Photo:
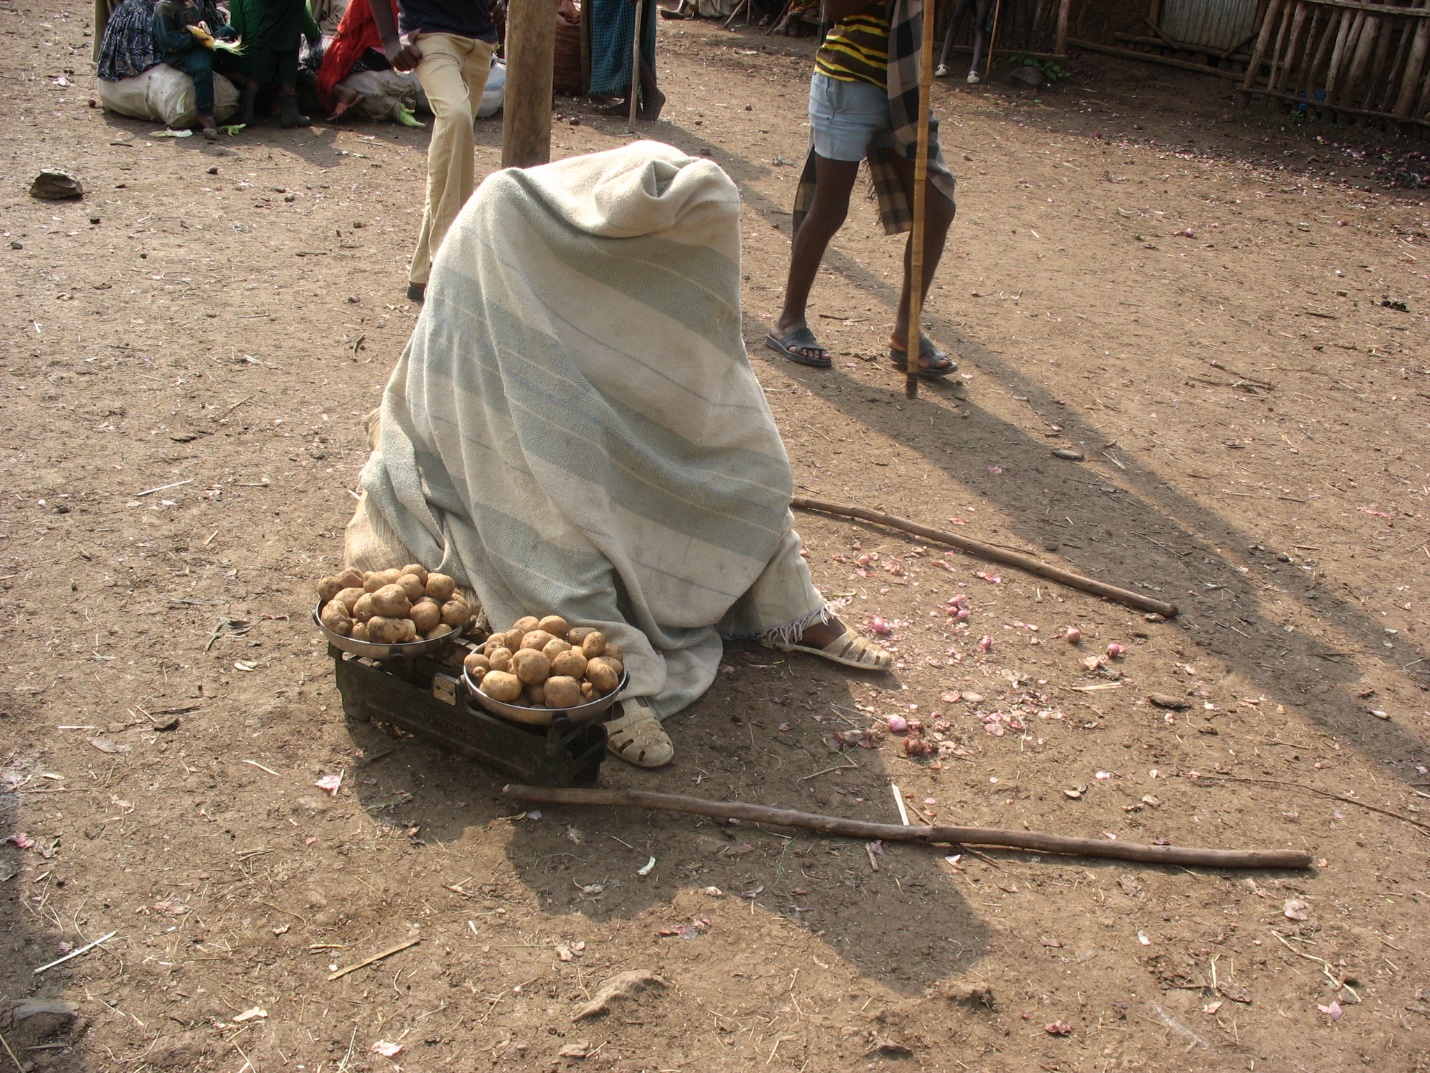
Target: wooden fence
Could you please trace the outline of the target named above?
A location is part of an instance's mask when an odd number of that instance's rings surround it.
[[[1333,115],[1369,117],[1430,127],[1430,84],[1425,65],[1430,49],[1430,0],[1411,0],[1407,3],[1365,3],[1358,0],[1270,0],[1240,90],[1244,102],[1254,97],[1283,100]]]

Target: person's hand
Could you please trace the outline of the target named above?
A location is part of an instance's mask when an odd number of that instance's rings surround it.
[[[414,69],[422,58],[422,52],[416,45],[422,31],[415,30],[390,44],[384,43],[384,53],[395,71],[406,72]]]

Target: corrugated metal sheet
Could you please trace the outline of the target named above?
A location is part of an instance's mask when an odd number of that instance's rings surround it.
[[[1162,33],[1174,41],[1221,50],[1232,49],[1257,31],[1256,18],[1257,0],[1163,0],[1159,22]]]

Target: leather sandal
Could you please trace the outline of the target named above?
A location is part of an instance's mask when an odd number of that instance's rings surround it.
[[[850,629],[846,631],[823,648],[762,638],[761,644],[786,652],[801,652],[817,656],[835,663],[863,670],[886,671],[893,667],[893,655]]]
[[[621,715],[606,722],[607,748],[609,752],[632,765],[645,768],[656,768],[669,763],[674,757],[674,747],[654,711],[640,699],[619,702]]]

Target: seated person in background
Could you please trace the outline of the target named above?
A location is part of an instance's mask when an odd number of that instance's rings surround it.
[[[163,48],[155,39],[153,23],[156,0],[124,0],[108,17],[98,54],[98,78],[110,82],[118,82],[141,74],[163,61]]]
[[[235,63],[236,70],[248,81],[241,93],[238,122],[251,126],[255,120],[255,107],[258,91],[263,85],[276,84],[279,89],[281,125],[286,128],[309,125],[310,119],[300,113],[297,95],[298,52],[301,38],[306,38],[311,45],[321,39],[321,33],[306,0],[231,0],[231,23],[245,43],[245,54]]]
[[[644,141],[539,167],[495,171],[466,203],[439,250],[423,313],[383,395],[373,452],[360,477],[364,495],[347,533],[345,560],[360,570],[413,561],[448,574],[477,595],[493,629],[506,629],[522,615],[553,613],[599,629],[622,646],[629,680],[607,723],[608,750],[638,767],[660,767],[675,751],[659,720],[684,710],[710,688],[722,658],[722,637],[753,639],[780,650],[808,652],[857,669],[888,670],[893,657],[843,625],[813,585],[790,509],[792,476],[785,449],[747,355],[741,334],[739,192],[719,166],[659,143]]]
[[[343,14],[332,39],[326,44],[317,77],[317,94],[324,108],[329,111],[328,122],[336,122],[361,101],[361,96],[338,85],[351,74],[367,70],[388,70],[391,66],[382,50],[382,40],[373,16],[370,0],[351,0]],[[395,24],[398,17],[396,0],[387,0]]]
[[[214,113],[214,95],[213,80],[215,52],[205,45],[189,28],[197,28],[218,39],[230,40],[237,36],[224,22],[212,0],[159,0],[154,9],[152,25],[154,39],[162,50],[163,62],[191,76],[194,80],[196,109],[204,137],[213,140],[218,136]]]

